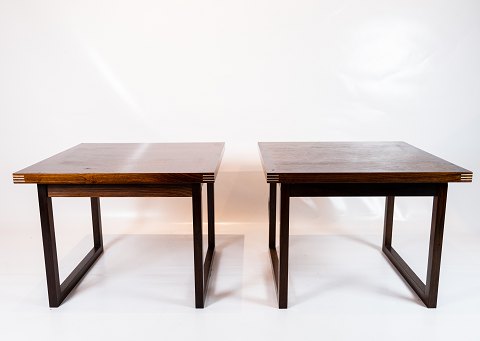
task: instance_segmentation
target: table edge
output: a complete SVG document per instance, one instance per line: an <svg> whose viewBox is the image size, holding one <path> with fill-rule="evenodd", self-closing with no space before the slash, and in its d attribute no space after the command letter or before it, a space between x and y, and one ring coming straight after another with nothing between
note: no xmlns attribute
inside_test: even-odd
<svg viewBox="0 0 480 341"><path fill-rule="evenodd" d="M473 182L473 172L467 170L466 172L388 172L366 173L281 173L263 172L268 183L436 183L459 182Z"/></svg>
<svg viewBox="0 0 480 341"><path fill-rule="evenodd" d="M458 168L458 171L446 172L397 172L393 171L379 172L341 172L319 173L273 172L269 172L265 164L265 160L261 148L261 144L278 143L289 143L287 142L269 142L259 141L257 143L263 170L267 183L358 183L392 183L396 182L401 183L420 183L473 182L473 172L423 150L404 141L386 141L394 143L402 143L435 157ZM291 142L294 143L314 143L312 142ZM368 142L385 142L383 141L365 141ZM340 142L356 142L354 141L337 141Z"/></svg>
<svg viewBox="0 0 480 341"><path fill-rule="evenodd" d="M55 154L16 172L12 173L13 184L157 184L180 183L211 183L215 182L223 157L225 149L225 142L191 142L195 143L218 144L222 146L217 163L213 172L208 172L186 173L181 172L175 173L29 173L24 171L33 166L44 161L70 151L75 148L81 145L95 143L81 143Z"/></svg>

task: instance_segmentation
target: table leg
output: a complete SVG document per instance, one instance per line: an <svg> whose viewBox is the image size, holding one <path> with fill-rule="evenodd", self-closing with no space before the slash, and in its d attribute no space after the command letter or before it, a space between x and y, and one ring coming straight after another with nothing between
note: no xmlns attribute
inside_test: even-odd
<svg viewBox="0 0 480 341"><path fill-rule="evenodd" d="M276 210L277 184L275 183L271 183L270 185L269 202L268 206L269 214L269 248L271 249L275 249L276 247Z"/></svg>
<svg viewBox="0 0 480 341"><path fill-rule="evenodd" d="M204 297L206 298L209 286L208 285L210 277L212 270L212 265L215 253L215 234L214 197L214 183L207 183L207 193L208 227L208 245L207 252L205 257L204 266Z"/></svg>
<svg viewBox="0 0 480 341"><path fill-rule="evenodd" d="M290 201L289 190L289 185L283 184L281 185L280 214L280 244L279 267L278 296L280 309L286 309L288 304L288 267L289 245L289 205Z"/></svg>
<svg viewBox="0 0 480 341"><path fill-rule="evenodd" d="M205 260L203 260L203 248L202 215L202 184L192 184L193 229L194 251L194 266L195 288L195 304L196 308L204 308L210 275L212 270L212 265L215 252L215 237L214 204L214 183L207 183L207 200L208 222L208 246Z"/></svg>
<svg viewBox="0 0 480 341"><path fill-rule="evenodd" d="M424 301L427 307L433 308L436 307L437 301L440 268L443 239L447 194L448 185L444 184L443 186L440 186L437 196L434 197L431 229L428 261L426 287L426 296Z"/></svg>
<svg viewBox="0 0 480 341"><path fill-rule="evenodd" d="M389 249L391 248L392 239L393 221L394 209L394 205L395 197L393 196L387 196L386 199L385 211L384 230L383 243L383 247Z"/></svg>
<svg viewBox="0 0 480 341"><path fill-rule="evenodd" d="M214 204L214 183L208 183L207 185L207 189L208 223L208 248L215 248L215 220L214 211L215 213Z"/></svg>
<svg viewBox="0 0 480 341"><path fill-rule="evenodd" d="M58 307L61 302L61 295L59 275L58 262L56 247L56 242L53 217L52 200L47 194L47 185L38 185L38 196L41 222L44 256L46 272L47 283L49 302L49 307Z"/></svg>
<svg viewBox="0 0 480 341"><path fill-rule="evenodd" d="M277 183L270 183L269 204L269 250L271 261L274 281L277 297L279 292L278 288L279 284L279 259L276 247L276 207L277 187Z"/></svg>
<svg viewBox="0 0 480 341"><path fill-rule="evenodd" d="M92 197L91 200L92 223L93 227L94 246L94 248L102 248L103 246L102 225L101 221L100 200L98 197Z"/></svg>
<svg viewBox="0 0 480 341"><path fill-rule="evenodd" d="M270 184L269 203L269 251L271 259L273 273L275 286L277 292L279 308L284 310L288 305L288 269L289 235L289 213L290 191L289 185L283 184L280 185L280 252L277 252L276 245L276 200L277 192L276 183Z"/></svg>
<svg viewBox="0 0 480 341"><path fill-rule="evenodd" d="M429 251L427 273L426 285L422 281L395 250L391 245L392 235L393 209L393 197L387 197L385 222L384 239L382 250L403 278L417 294L419 297L428 308L435 308L437 303L438 290L441 256L445 215L448 184L438 184L435 194L433 204Z"/></svg>
<svg viewBox="0 0 480 341"><path fill-rule="evenodd" d="M196 308L204 308L204 291L203 258L203 245L202 222L202 184L192 184L192 197L193 219L193 231L194 253L194 266L195 288L195 304Z"/></svg>
<svg viewBox="0 0 480 341"><path fill-rule="evenodd" d="M42 234L46 272L49 303L49 307L58 307L75 287L85 275L98 258L103 251L101 232L101 223L99 202L98 198L92 198L91 204L92 208L92 216L94 240L94 246L91 250L63 282L60 284L54 224L52 202L51 197L48 196L48 185L37 185L38 194Z"/></svg>

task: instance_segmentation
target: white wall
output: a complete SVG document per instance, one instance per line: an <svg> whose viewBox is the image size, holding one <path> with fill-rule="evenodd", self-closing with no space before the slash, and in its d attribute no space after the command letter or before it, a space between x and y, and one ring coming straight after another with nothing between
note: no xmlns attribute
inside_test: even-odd
<svg viewBox="0 0 480 341"><path fill-rule="evenodd" d="M266 185L261 173L256 142L279 140L403 140L474 171L479 171L480 151L480 1L340 1L336 0L310 1L104 1L4 1L0 3L0 220L2 229L14 227L17 220L38 222L35 186L29 185L12 185L11 173L80 142L226 141L226 152L218 180L217 215L219 222L245 222L266 220ZM109 215L145 214L168 207L167 221L189 221L189 205L178 201L153 207L144 200L111 201ZM473 232L479 205L474 199L480 188L475 183L450 185L449 213L470 220ZM326 201L297 203L317 210ZM379 205L366 214L381 214L383 209Z"/></svg>

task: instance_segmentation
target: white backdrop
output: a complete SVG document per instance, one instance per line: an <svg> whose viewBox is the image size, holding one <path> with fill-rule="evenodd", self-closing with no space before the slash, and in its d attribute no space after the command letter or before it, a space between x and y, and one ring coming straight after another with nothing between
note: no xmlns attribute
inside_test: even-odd
<svg viewBox="0 0 480 341"><path fill-rule="evenodd" d="M480 169L480 0L309 0L222 0L138 0L134 1L0 0L0 302L0 335L6 340L149 339L155 337L191 339L208 334L209 339L318 340L319 330L326 339L371 340L383 335L392 340L416 339L478 340L480 244L480 182L474 173L474 183L449 185L439 307L435 310L425 309L380 255L384 198L294 198L291 207L290 310L277 311L267 246L267 186L261 170L256 141L403 140L477 173ZM36 189L34 185L13 185L11 173L81 142L159 142L224 141L227 145L216 185L217 253L206 310L193 312L193 274L191 270L191 208L188 198L134 199L102 198L102 216L106 253L61 308L48 310ZM421 277L425 278L431 199L399 198L395 208L395 248ZM54 208L61 276L69 272L90 248L91 228L88 198L54 199Z"/></svg>
<svg viewBox="0 0 480 341"><path fill-rule="evenodd" d="M20 220L39 224L35 186L12 184L11 173L64 149L83 142L226 141L226 150L217 185L217 221L222 222L264 221L266 217L266 186L261 172L256 141L397 140L403 140L476 172L480 159L480 1L332 1L144 1L4 1L0 2L0 210L1 229L11 229ZM451 185L449 210L470 221L471 232L478 233L475 224L479 204L473 200L480 187L476 183ZM112 201L108 215L141 215L161 211L162 206L143 205L143 200ZM167 221L190 221L189 206L174 200L168 207ZM371 214L381 214L383 209L378 204Z"/></svg>

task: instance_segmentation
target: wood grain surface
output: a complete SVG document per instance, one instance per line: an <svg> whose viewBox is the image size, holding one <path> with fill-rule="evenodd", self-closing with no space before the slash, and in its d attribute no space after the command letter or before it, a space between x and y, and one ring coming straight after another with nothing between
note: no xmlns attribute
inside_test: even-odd
<svg viewBox="0 0 480 341"><path fill-rule="evenodd" d="M420 183L471 182L473 173L404 142L260 142L259 146L264 172L268 182L293 183L350 183L354 182L363 183Z"/></svg>
<svg viewBox="0 0 480 341"><path fill-rule="evenodd" d="M224 143L148 143L144 144L134 143L89 143L78 145L12 174L14 183L63 184L164 184L214 182L222 159L224 148Z"/></svg>

